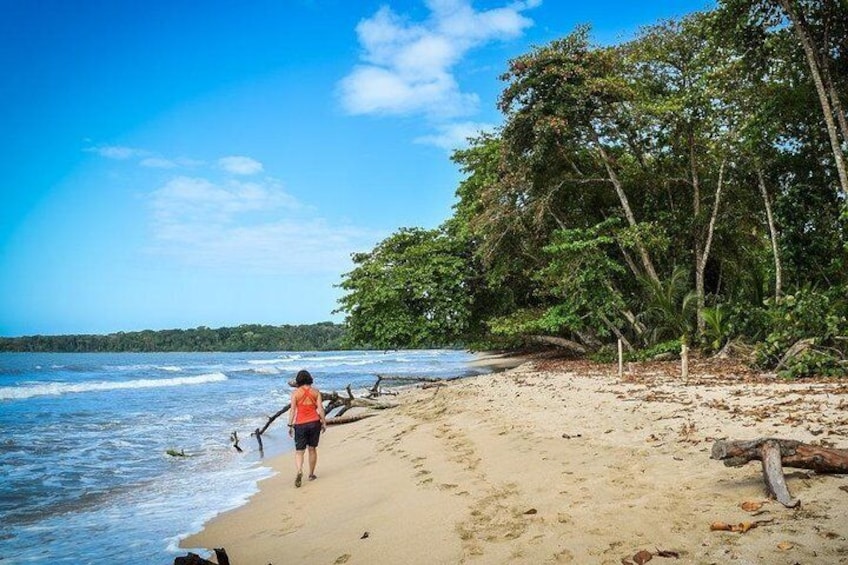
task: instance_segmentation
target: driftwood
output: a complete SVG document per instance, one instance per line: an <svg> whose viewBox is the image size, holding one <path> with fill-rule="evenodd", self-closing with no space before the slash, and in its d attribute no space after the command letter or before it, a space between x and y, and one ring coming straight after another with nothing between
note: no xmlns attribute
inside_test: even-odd
<svg viewBox="0 0 848 565"><path fill-rule="evenodd" d="M354 416L343 416L349 409L357 407L368 408L376 410L392 408L397 405L379 402L372 399L380 395L379 385L382 380L394 380L398 378L379 376L366 398L358 398L354 396L350 385L346 386L347 397L343 396L335 391L322 394L325 413L329 414L334 410L339 409L332 418L328 417L326 421L328 425L336 425L356 422L374 414L365 414ZM275 420L290 410L291 406L289 403L273 415L269 417L262 428L257 428L250 434L256 438L259 445L260 453L264 450L262 436ZM232 437L236 438L234 445L240 452L237 441L237 436L234 431ZM295 382L289 382L289 386L296 387Z"/></svg>
<svg viewBox="0 0 848 565"><path fill-rule="evenodd" d="M571 351L579 355L584 355L587 351L586 347L574 341L559 337L540 335L534 335L529 337L534 341L541 343L552 345Z"/></svg>
<svg viewBox="0 0 848 565"><path fill-rule="evenodd" d="M183 556L174 558L174 565L216 565L216 563L200 557L199 555L190 552ZM226 551L222 548L215 548L214 551L216 555L217 565L231 565Z"/></svg>
<svg viewBox="0 0 848 565"><path fill-rule="evenodd" d="M239 440L238 436L237 431L233 431L230 437L231 443L232 443L234 448L239 452L243 451L239 445Z"/></svg>
<svg viewBox="0 0 848 565"><path fill-rule="evenodd" d="M374 416L376 415L372 413L363 413L361 414L344 416L338 417L338 416L327 420L327 425L337 425L350 423L354 422Z"/></svg>
<svg viewBox="0 0 848 565"><path fill-rule="evenodd" d="M418 382L441 382L446 380L446 379L435 377L411 376L389 375L378 375L378 382L382 380L413 383Z"/></svg>
<svg viewBox="0 0 848 565"><path fill-rule="evenodd" d="M796 507L801 501L792 497L785 482L783 467L811 469L819 473L848 473L848 450L821 447L802 443L795 440L772 438L761 438L752 440L737 440L733 441L717 440L713 446L711 454L712 459L724 461L725 466L742 466L753 460L761 461L765 483L768 493L786 507Z"/></svg>

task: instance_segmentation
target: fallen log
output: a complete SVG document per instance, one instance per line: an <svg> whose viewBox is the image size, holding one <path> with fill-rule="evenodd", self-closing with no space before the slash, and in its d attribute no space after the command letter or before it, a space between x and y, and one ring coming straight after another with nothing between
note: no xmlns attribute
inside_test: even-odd
<svg viewBox="0 0 848 565"><path fill-rule="evenodd" d="M327 418L327 425L335 425L355 422L373 414L366 414L354 416L343 416L350 408L367 408L378 410L394 408L397 404L385 403L373 400L374 396L379 396L378 384L385 378L379 375L367 398L358 398L354 396L350 385L346 386L347 398L334 391L322 394L322 399L325 405L325 414L330 414L333 410L340 408L338 412L334 418ZM262 428L257 428L250 434L256 438L259 445L260 454L264 452L262 436L275 420L290 410L290 404L288 404L269 418ZM234 432L231 438L236 437L234 445L240 451L237 441L237 437ZM395 380L390 376L387 380ZM296 383L290 382L291 387Z"/></svg>
<svg viewBox="0 0 848 565"><path fill-rule="evenodd" d="M391 375L382 375L378 374L378 383L382 380L390 381L409 382L439 382L447 380L442 378L436 377L413 376Z"/></svg>
<svg viewBox="0 0 848 565"><path fill-rule="evenodd" d="M348 397L346 398L334 391L323 396L324 399L330 401L329 405L334 407L343 406L350 408L358 407L375 409L379 410L393 408L398 405L390 403L385 403L366 398L358 398L354 397L348 387Z"/></svg>
<svg viewBox="0 0 848 565"><path fill-rule="evenodd" d="M352 423L363 419L371 417L377 415L372 413L362 413L362 414L343 416L339 416L332 418L326 420L327 425L336 425Z"/></svg>
<svg viewBox="0 0 848 565"><path fill-rule="evenodd" d="M711 459L724 461L725 466L743 466L753 460L761 460L764 480L768 494L787 507L795 507L801 502L797 499L792 497L785 482L783 467L811 469L819 473L832 473L841 474L848 473L848 450L822 447L808 444L793 440L774 438L760 438L752 440L716 440L711 452Z"/></svg>
<svg viewBox="0 0 848 565"><path fill-rule="evenodd" d="M551 345L571 351L579 355L583 355L587 353L587 349L582 345L569 339L554 336L538 335L533 335L529 338L536 342Z"/></svg>

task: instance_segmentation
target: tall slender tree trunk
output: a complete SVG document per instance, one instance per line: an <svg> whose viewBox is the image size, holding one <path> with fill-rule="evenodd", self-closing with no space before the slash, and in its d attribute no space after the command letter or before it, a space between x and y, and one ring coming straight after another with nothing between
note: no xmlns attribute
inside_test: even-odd
<svg viewBox="0 0 848 565"><path fill-rule="evenodd" d="M593 132L595 144L601 157L607 171L610 180L617 194L629 225L635 227L637 223L622 184L616 173L611 159L607 153L595 132ZM653 264L647 249L641 241L637 241L637 247L643 267L648 275L654 282L659 283L660 281Z"/></svg>
<svg viewBox="0 0 848 565"><path fill-rule="evenodd" d="M802 46L819 99L828 134L842 191L845 197L848 198L848 174L834 118L834 108L828 96L829 89L825 86L820 65L812 39L802 14L795 9L794 0L776 0L786 13L792 25L794 31Z"/></svg>
<svg viewBox="0 0 848 565"><path fill-rule="evenodd" d="M824 82L827 88L829 97L841 132L843 144L848 144L848 121L830 71L830 60L828 56L829 34L829 25L826 23L825 28L824 36L822 40L823 45L819 52L819 58ZM848 2L845 0L836 0L842 2L843 9L848 10Z"/></svg>
<svg viewBox="0 0 848 565"><path fill-rule="evenodd" d="M837 120L842 137L842 142L848 145L848 120L844 111L838 94L830 74L829 65L827 61L823 59L822 63L823 77L827 85L829 95Z"/></svg>
<svg viewBox="0 0 848 565"><path fill-rule="evenodd" d="M700 181L699 172L695 156L694 141L694 136L690 130L688 137L690 169L692 178L693 196L693 202L692 206L693 214L693 220L696 227L694 231L694 257L695 277L697 301L697 325L698 333L702 335L705 328L705 324L702 313L704 305L705 286L703 274L700 267L703 259L703 248L701 240L700 221L701 210Z"/></svg>
<svg viewBox="0 0 848 565"><path fill-rule="evenodd" d="M722 161L720 168L710 221L708 226L706 238L703 248L700 261L697 266L696 273L696 289L698 306L697 317L697 325L699 334L703 334L705 329L705 320L703 315L703 311L705 307L705 272L711 249L722 191L724 183L724 174L726 161Z"/></svg>
<svg viewBox="0 0 848 565"><path fill-rule="evenodd" d="M777 237L777 231L773 216L771 204L762 169L758 165L757 170L758 181L760 192L764 202L773 254L775 273L775 297L778 301L782 295L782 268Z"/></svg>

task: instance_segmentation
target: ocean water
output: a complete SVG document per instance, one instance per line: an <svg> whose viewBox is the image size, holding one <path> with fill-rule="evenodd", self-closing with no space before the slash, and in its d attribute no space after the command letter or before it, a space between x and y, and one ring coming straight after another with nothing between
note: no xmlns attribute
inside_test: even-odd
<svg viewBox="0 0 848 565"><path fill-rule="evenodd" d="M187 551L177 547L179 540L219 513L243 504L257 489L257 482L271 474L262 459L292 449L283 418L279 418L264 435L264 455L249 432L264 425L268 417L287 404L291 389L286 383L301 369L309 369L321 391L343 390L349 383L355 391L372 386L377 374L454 377L486 372L470 365L470 353L448 350L378 352L352 351L333 352L205 353L0 354L0 564L35 563L110 563L127 561L165 565ZM230 433L238 432L242 454L232 448ZM186 457L168 456L167 450L183 451Z"/></svg>

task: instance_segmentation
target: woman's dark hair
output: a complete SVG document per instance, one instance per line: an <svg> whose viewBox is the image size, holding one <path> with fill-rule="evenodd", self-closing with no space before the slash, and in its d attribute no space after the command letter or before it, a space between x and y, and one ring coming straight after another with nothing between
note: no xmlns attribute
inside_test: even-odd
<svg viewBox="0 0 848 565"><path fill-rule="evenodd" d="M306 370L301 370L297 373L295 381L298 387L300 386L313 384L313 379L310 373Z"/></svg>

